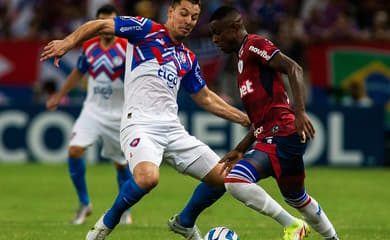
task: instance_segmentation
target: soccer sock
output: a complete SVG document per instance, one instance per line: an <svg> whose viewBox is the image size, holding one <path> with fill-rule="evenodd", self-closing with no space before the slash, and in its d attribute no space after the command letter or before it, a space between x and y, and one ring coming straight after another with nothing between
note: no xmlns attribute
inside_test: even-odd
<svg viewBox="0 0 390 240"><path fill-rule="evenodd" d="M249 207L263 214L271 217L285 227L289 226L295 222L295 218L292 216L285 210L263 189L255 183L260 179L260 177L254 166L248 162L241 159L233 168L225 179L225 184L226 190L232 194L232 196L242 202Z"/></svg>
<svg viewBox="0 0 390 240"><path fill-rule="evenodd" d="M301 213L303 218L309 225L326 239L338 239L335 230L333 226L320 206L316 200L308 195L304 189L301 193L290 195L283 194L286 202L290 205L294 207Z"/></svg>
<svg viewBox="0 0 390 240"><path fill-rule="evenodd" d="M122 214L125 211L141 199L147 192L139 186L136 183L133 178L131 178L125 182L122 187L112 207L108 210L103 219L103 222L108 228L113 229L119 222Z"/></svg>
<svg viewBox="0 0 390 240"><path fill-rule="evenodd" d="M179 215L180 220L180 224L185 227L193 227L197 218L202 211L213 204L216 201L225 193L225 189L220 187L214 187L202 182L196 188L190 200L182 211Z"/></svg>
<svg viewBox="0 0 390 240"><path fill-rule="evenodd" d="M69 157L68 160L68 168L70 176L72 180L73 184L76 189L78 196L79 200L82 204L87 205L89 204L89 199L85 177L86 168L85 166L84 159L82 158L73 158Z"/></svg>
<svg viewBox="0 0 390 240"><path fill-rule="evenodd" d="M132 175L128 166L122 169L118 168L117 169L117 181L119 189L120 190L122 186L128 179L132 178Z"/></svg>

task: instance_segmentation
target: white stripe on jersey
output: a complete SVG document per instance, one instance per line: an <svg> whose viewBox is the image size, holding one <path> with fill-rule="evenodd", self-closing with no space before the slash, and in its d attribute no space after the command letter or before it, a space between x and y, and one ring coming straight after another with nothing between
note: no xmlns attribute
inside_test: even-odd
<svg viewBox="0 0 390 240"><path fill-rule="evenodd" d="M126 55L126 51L122 48L121 44L117 43L116 46L116 48L122 53L120 54Z"/></svg>
<svg viewBox="0 0 390 240"><path fill-rule="evenodd" d="M144 39L145 37L145 39L153 36L158 34L162 32L165 32L165 29L162 29L156 32L153 32L149 34L145 35Z"/></svg>
<svg viewBox="0 0 390 240"><path fill-rule="evenodd" d="M85 50L85 55L88 55L91 50L99 43L96 42L92 44Z"/></svg>
<svg viewBox="0 0 390 240"><path fill-rule="evenodd" d="M138 47L136 47L136 50L140 57L143 62L145 59L145 58L140 48Z"/></svg>
<svg viewBox="0 0 390 240"><path fill-rule="evenodd" d="M186 54L189 62L191 67L193 65L193 63L190 56L189 52L186 53L188 54Z"/></svg>

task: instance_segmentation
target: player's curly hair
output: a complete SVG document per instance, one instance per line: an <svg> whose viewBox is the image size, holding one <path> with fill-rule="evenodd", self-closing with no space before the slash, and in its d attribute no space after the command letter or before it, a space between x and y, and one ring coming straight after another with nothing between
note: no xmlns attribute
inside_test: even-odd
<svg viewBox="0 0 390 240"><path fill-rule="evenodd" d="M215 10L215 11L211 16L209 20L209 22L211 22L215 20L220 20L225 18L226 17L235 14L233 15L238 15L240 14L238 10L233 7L227 6L223 6Z"/></svg>
<svg viewBox="0 0 390 240"><path fill-rule="evenodd" d="M180 4L182 0L171 0L171 6L174 7ZM192 4L196 4L200 6L201 6L201 0L186 0L188 1L192 3Z"/></svg>

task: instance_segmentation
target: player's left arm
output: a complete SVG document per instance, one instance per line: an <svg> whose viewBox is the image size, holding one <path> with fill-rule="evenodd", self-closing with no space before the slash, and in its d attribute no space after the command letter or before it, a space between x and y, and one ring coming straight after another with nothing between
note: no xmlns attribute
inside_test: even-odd
<svg viewBox="0 0 390 240"><path fill-rule="evenodd" d="M315 131L313 126L309 118L306 113L305 108L305 88L302 67L292 59L280 52L278 52L272 57L268 63L268 66L275 70L288 75L289 84L290 83L294 100L295 122L297 132L301 137L302 141L306 141L306 137L310 139L314 138Z"/></svg>
<svg viewBox="0 0 390 240"><path fill-rule="evenodd" d="M191 96L195 102L206 110L220 117L240 124L246 127L250 127L250 121L247 115L235 107L232 106L227 103L220 97L216 93L212 91L206 86L205 86L196 93L191 94Z"/></svg>

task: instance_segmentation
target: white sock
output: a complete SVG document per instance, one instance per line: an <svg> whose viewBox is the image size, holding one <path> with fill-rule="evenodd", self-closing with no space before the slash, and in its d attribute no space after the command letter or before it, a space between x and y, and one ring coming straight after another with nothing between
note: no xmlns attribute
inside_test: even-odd
<svg viewBox="0 0 390 240"><path fill-rule="evenodd" d="M271 217L285 227L286 227L294 223L295 218L292 216L285 210L264 190L258 185L254 183L225 183L226 190L231 193L234 197L242 202L249 207L263 214Z"/></svg>
<svg viewBox="0 0 390 240"><path fill-rule="evenodd" d="M314 198L311 198L311 201L306 206L301 208L297 208L297 209L302 215L304 220L315 230L319 233L326 239L338 239L336 233L336 232L333 226L327 217L325 213L321 208L318 203Z"/></svg>

